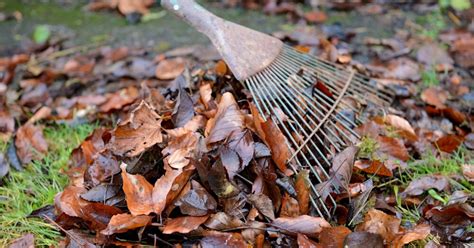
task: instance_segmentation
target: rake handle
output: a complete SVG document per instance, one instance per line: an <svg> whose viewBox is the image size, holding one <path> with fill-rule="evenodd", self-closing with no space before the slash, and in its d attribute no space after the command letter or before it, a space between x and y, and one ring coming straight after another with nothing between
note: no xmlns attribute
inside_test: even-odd
<svg viewBox="0 0 474 248"><path fill-rule="evenodd" d="M200 32L212 39L212 38L216 37L216 27L224 21L205 9L200 5L193 0L161 0L161 5L168 10L192 26Z"/></svg>

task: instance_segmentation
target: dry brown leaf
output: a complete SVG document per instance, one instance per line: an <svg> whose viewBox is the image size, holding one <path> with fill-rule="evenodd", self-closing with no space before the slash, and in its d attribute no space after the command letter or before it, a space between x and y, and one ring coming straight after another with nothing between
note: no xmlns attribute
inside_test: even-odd
<svg viewBox="0 0 474 248"><path fill-rule="evenodd" d="M256 209L262 214L271 220L275 220L275 215L273 207L273 204L271 200L267 195L261 193L259 194L253 194L249 196L248 197L249 200Z"/></svg>
<svg viewBox="0 0 474 248"><path fill-rule="evenodd" d="M324 227L330 227L330 225L325 219L318 217L314 217L306 215L302 215L294 218L288 217L282 217L275 219L272 223L273 226L280 229L290 232L295 233L301 233L313 237L322 231Z"/></svg>
<svg viewBox="0 0 474 248"><path fill-rule="evenodd" d="M310 190L309 186L310 184L308 171L304 170L301 170L296 176L295 187L297 194L297 198L299 205L300 214L304 215L308 214L309 210L309 204Z"/></svg>
<svg viewBox="0 0 474 248"><path fill-rule="evenodd" d="M379 234L367 232L354 232L347 235L345 240L344 241L343 247L358 248L383 248L384 246L384 241L381 235Z"/></svg>
<svg viewBox="0 0 474 248"><path fill-rule="evenodd" d="M205 106L206 110L210 108L210 103L212 99L212 88L211 84L204 84L199 87L200 99L201 103Z"/></svg>
<svg viewBox="0 0 474 248"><path fill-rule="evenodd" d="M46 141L43 136L42 129L37 127L30 123L28 123L18 128L15 140L15 145L17 149L17 153L19 158L23 164L28 164L33 160L37 160L42 158L48 151L48 145Z"/></svg>
<svg viewBox="0 0 474 248"><path fill-rule="evenodd" d="M148 8L155 2L152 0L118 0L118 6L117 6L120 12L125 15L137 12L143 14L145 14L149 12Z"/></svg>
<svg viewBox="0 0 474 248"><path fill-rule="evenodd" d="M197 228L207 220L209 216L205 215L207 216L201 216L197 217L191 216L187 216L175 218L167 221L166 222L164 226L163 233L165 234L180 233L185 234L197 229Z"/></svg>
<svg viewBox="0 0 474 248"><path fill-rule="evenodd" d="M129 211L135 216L144 215L148 215L154 211L154 203L152 199L153 187L142 175L134 175L126 173L126 164L122 163L121 167L122 171L123 186L123 190L125 194L125 197Z"/></svg>
<svg viewBox="0 0 474 248"><path fill-rule="evenodd" d="M474 182L474 165L470 164L466 164L462 165L462 172L465 178L470 182Z"/></svg>
<svg viewBox="0 0 474 248"><path fill-rule="evenodd" d="M358 160L354 163L354 167L363 171L369 174L374 174L376 175L389 177L393 176L393 175L392 171L387 168L382 162L375 160L372 161L368 160Z"/></svg>
<svg viewBox="0 0 474 248"><path fill-rule="evenodd" d="M27 233L20 237L20 238L13 240L8 247L11 248L35 248L35 238L33 234L29 233Z"/></svg>
<svg viewBox="0 0 474 248"><path fill-rule="evenodd" d="M223 94L219 103L217 112L214 118L209 119L206 129L207 137L207 144L211 144L225 139L230 136L233 132L239 132L243 129L244 123L244 116L240 111L236 101L231 93L227 92Z"/></svg>
<svg viewBox="0 0 474 248"><path fill-rule="evenodd" d="M447 135L438 139L435 143L435 144L440 150L444 152L451 153L457 150L460 145L462 144L463 140L463 138L459 136L453 135Z"/></svg>
<svg viewBox="0 0 474 248"><path fill-rule="evenodd" d="M244 224L239 218L235 217L233 217L223 212L218 212L210 217L204 224L207 227L211 229L218 230L230 229L239 227L243 225Z"/></svg>
<svg viewBox="0 0 474 248"><path fill-rule="evenodd" d="M332 227L324 228L320 234L319 241L322 246L328 248L335 248L344 247L344 241L347 235L349 235L352 231L348 228L344 226L335 226L337 227Z"/></svg>
<svg viewBox="0 0 474 248"><path fill-rule="evenodd" d="M222 247L243 248L247 248L250 246L244 240L241 234L239 233L229 233L219 232L215 232L204 237L200 240L200 244L202 248L213 248Z"/></svg>
<svg viewBox="0 0 474 248"><path fill-rule="evenodd" d="M216 64L215 67L215 71L218 76L223 76L227 74L228 70L228 68L226 64L223 60L219 60Z"/></svg>
<svg viewBox="0 0 474 248"><path fill-rule="evenodd" d="M55 197L55 205L58 210L72 217L78 217L82 216L82 209L88 202L84 200L79 196L87 191L84 188L72 186L67 186L64 190Z"/></svg>
<svg viewBox="0 0 474 248"><path fill-rule="evenodd" d="M144 101L142 101L139 106L132 111L128 119L118 125L112 133L112 137L109 148L117 155L122 156L133 157L138 155L154 145L163 141L161 130L161 117Z"/></svg>
<svg viewBox="0 0 474 248"><path fill-rule="evenodd" d="M426 103L434 106L440 109L444 109L446 106L445 104L449 96L448 92L442 89L434 87L432 87L425 89L421 94L421 99Z"/></svg>
<svg viewBox="0 0 474 248"><path fill-rule="evenodd" d="M388 114L390 115L385 116L384 121L388 124L394 127L408 132L411 134L416 136L416 134L413 128L407 120L401 117L394 115Z"/></svg>
<svg viewBox="0 0 474 248"><path fill-rule="evenodd" d="M174 59L167 59L160 62L156 68L155 75L158 79L165 80L171 80L176 78L181 74L182 74L185 69L186 65L184 60L181 58L176 58Z"/></svg>
<svg viewBox="0 0 474 248"><path fill-rule="evenodd" d="M301 248L319 248L320 246L320 245L313 241L309 239L306 235L298 233L297 235L297 239L298 247Z"/></svg>
<svg viewBox="0 0 474 248"><path fill-rule="evenodd" d="M400 248L404 247L404 245L414 241L421 240L425 240L423 239L427 238L430 233L430 225L428 224L419 224L412 229L411 229L396 237L394 241L393 241L391 245L396 248Z"/></svg>
<svg viewBox="0 0 474 248"><path fill-rule="evenodd" d="M122 233L138 228L148 225L151 221L153 217L144 215L135 216L128 214L119 214L113 216L107 226L107 228L102 231L101 230L101 234L106 235L110 235L118 233Z"/></svg>
<svg viewBox="0 0 474 248"><path fill-rule="evenodd" d="M365 216L363 222L356 227L355 231L364 231L379 234L383 237L386 242L390 243L396 236L399 231L401 220L393 216L386 214L379 210L374 209L370 209Z"/></svg>
<svg viewBox="0 0 474 248"><path fill-rule="evenodd" d="M286 192L283 196L281 206L280 213L280 217L295 217L301 215L299 209L299 204L297 200L293 198L287 193Z"/></svg>
<svg viewBox="0 0 474 248"><path fill-rule="evenodd" d="M304 14L304 17L308 22L313 23L322 23L327 20L327 16L324 12L320 11L311 11Z"/></svg>
<svg viewBox="0 0 474 248"><path fill-rule="evenodd" d="M177 199L175 205L179 207L182 213L186 215L197 216L203 216L208 214L208 212L216 210L217 203L211 194L209 194L205 188L200 185L197 181L193 180L191 182L192 188L188 192Z"/></svg>
<svg viewBox="0 0 474 248"><path fill-rule="evenodd" d="M166 171L165 174L160 177L155 183L153 189L152 198L154 206L155 213L160 214L172 200L168 195L173 192L172 190L175 184L175 180L179 179L180 175L184 173L182 169L173 169L169 167L167 168L165 167ZM188 176L188 172L184 177L185 183L176 184L179 190L183 188L187 182ZM173 197L176 197L180 192L175 192Z"/></svg>
<svg viewBox="0 0 474 248"><path fill-rule="evenodd" d="M119 110L123 108L123 107L131 104L137 99L139 95L139 90L135 87L131 86L131 87L126 88L116 92L109 94L106 95L107 99L104 103L100 105L99 110L102 112L107 113L113 110Z"/></svg>
<svg viewBox="0 0 474 248"><path fill-rule="evenodd" d="M272 158L277 166L285 175L289 176L293 175L293 171L287 168L286 164L290 157L291 157L291 153L287 145L287 141L280 129L276 126L270 118L265 122L261 123L261 128L265 135L265 141L268 146L272 152Z"/></svg>

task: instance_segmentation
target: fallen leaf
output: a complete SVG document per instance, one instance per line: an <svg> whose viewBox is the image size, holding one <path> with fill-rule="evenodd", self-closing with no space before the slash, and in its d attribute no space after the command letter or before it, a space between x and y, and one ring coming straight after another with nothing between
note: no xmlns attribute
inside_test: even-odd
<svg viewBox="0 0 474 248"><path fill-rule="evenodd" d="M208 214L208 212L215 210L217 206L217 202L215 200L212 195L209 194L205 188L200 185L197 181L193 180L191 182L192 188L184 195L178 199L175 205L179 207L182 213L186 215L197 216L203 216Z"/></svg>
<svg viewBox="0 0 474 248"><path fill-rule="evenodd" d="M461 227L462 226L466 227L471 224L474 219L474 210L472 206L468 203L462 203L460 204L456 204L445 206L440 206L429 209L425 214L425 217L437 225L452 225Z"/></svg>
<svg viewBox="0 0 474 248"><path fill-rule="evenodd" d="M241 132L235 132L232 134L228 143L228 147L233 150L238 154L242 161L242 165L239 169L244 169L250 162L253 159L254 155L255 148L254 147L254 141L252 135L252 133L248 130Z"/></svg>
<svg viewBox="0 0 474 248"><path fill-rule="evenodd" d="M233 180L234 176L244 169L241 167L241 162L237 153L232 149L230 149L226 147L225 147L221 150L220 155L220 157L222 164L226 170L229 178L231 180Z"/></svg>
<svg viewBox="0 0 474 248"><path fill-rule="evenodd" d="M218 197L225 198L231 197L237 194L239 191L227 178L227 173L225 167L223 167L222 163L219 159L211 168L207 175L208 182L211 189Z"/></svg>
<svg viewBox="0 0 474 248"><path fill-rule="evenodd" d="M337 226L335 227L327 227L323 228L323 229L319 236L319 240L320 244L324 247L331 248L335 248L344 247L344 241L348 235L352 233L352 231L346 227L344 226Z"/></svg>
<svg viewBox="0 0 474 248"><path fill-rule="evenodd" d="M421 94L421 99L426 103L430 105L432 105L440 109L444 109L446 106L445 104L448 98L449 94L448 92L442 89L434 87L432 87L425 89Z"/></svg>
<svg viewBox="0 0 474 248"><path fill-rule="evenodd" d="M218 212L218 213L211 215L208 220L204 223L205 226L211 229L218 230L231 229L235 228L240 227L244 224L239 218L231 216L223 212Z"/></svg>
<svg viewBox="0 0 474 248"><path fill-rule="evenodd" d="M394 239L396 235L399 231L401 220L393 216L386 214L379 210L374 209L370 209L365 216L363 223L359 224L355 229L357 231L364 231L381 235L386 242L390 243Z"/></svg>
<svg viewBox="0 0 474 248"><path fill-rule="evenodd" d="M275 216L273 206L273 204L271 200L267 195L261 193L259 194L253 194L249 196L248 197L249 200L256 209L262 214L271 220L275 220Z"/></svg>
<svg viewBox="0 0 474 248"><path fill-rule="evenodd" d="M286 138L281 131L271 119L269 119L265 122L261 123L261 128L265 136L265 141L271 151L272 158L275 163L280 170L287 176L291 176L293 173L293 171L289 170L286 165L288 160L291 156L291 153L288 147Z"/></svg>
<svg viewBox="0 0 474 248"><path fill-rule="evenodd" d="M121 167L122 171L123 189L128 208L132 215L136 216L143 215L147 215L154 212L154 203L152 199L153 187L142 175L136 175L128 174L126 171L127 164L122 163Z"/></svg>
<svg viewBox="0 0 474 248"><path fill-rule="evenodd" d="M462 165L462 172L465 178L470 182L474 182L474 165L470 164L466 164Z"/></svg>
<svg viewBox="0 0 474 248"><path fill-rule="evenodd" d="M25 234L19 238L14 240L9 246L9 248L34 248L35 246L35 238L33 234L29 233L28 233L26 234Z"/></svg>
<svg viewBox="0 0 474 248"><path fill-rule="evenodd" d="M309 11L311 12L306 12L304 15L304 17L308 22L313 23L322 23L326 21L327 17L327 16L324 12L320 11Z"/></svg>
<svg viewBox="0 0 474 248"><path fill-rule="evenodd" d="M228 70L228 68L226 64L223 60L219 60L216 64L215 67L215 71L218 76L223 76L227 74Z"/></svg>
<svg viewBox="0 0 474 248"><path fill-rule="evenodd" d="M298 247L301 248L317 248L320 246L317 243L309 239L306 235L298 233L297 235L297 239Z"/></svg>
<svg viewBox="0 0 474 248"><path fill-rule="evenodd" d="M85 189L80 187L71 186L67 186L64 190L55 197L55 205L57 209L66 214L72 217L82 217L82 208L89 203L80 197L81 194L85 193Z"/></svg>
<svg viewBox="0 0 474 248"><path fill-rule="evenodd" d="M416 136L416 134L413 128L407 120L401 117L394 115L388 114L390 115L385 116L384 121L388 124L396 128L406 131L411 134L415 136Z"/></svg>
<svg viewBox="0 0 474 248"><path fill-rule="evenodd" d="M340 187L340 189L345 190L348 188L349 183L352 176L352 170L354 163L355 158L359 150L359 148L355 146L352 146L345 149L334 157L332 162L331 171L331 177L332 183Z"/></svg>
<svg viewBox="0 0 474 248"><path fill-rule="evenodd" d="M165 234L180 233L185 234L197 229L197 228L207 220L209 216L205 215L207 216L198 216L200 217L188 216L180 217L169 220L166 221L162 232Z"/></svg>
<svg viewBox="0 0 474 248"><path fill-rule="evenodd" d="M419 224L412 229L411 229L396 237L394 241L393 241L391 245L396 248L400 248L404 247L404 245L408 244L411 242L419 240L423 240L427 238L430 233L430 225L428 224Z"/></svg>
<svg viewBox="0 0 474 248"><path fill-rule="evenodd" d="M10 114L9 112L5 111L0 111L0 140L5 141L5 142L9 140L11 136L15 129L15 123L14 119Z"/></svg>
<svg viewBox="0 0 474 248"><path fill-rule="evenodd" d="M474 133L469 133L469 134L465 136L465 138L464 143L467 148L471 150L474 150Z"/></svg>
<svg viewBox="0 0 474 248"><path fill-rule="evenodd" d="M449 181L448 180L445 176L435 175L428 175L411 181L410 183L403 193L406 195L415 196L423 194L426 191L432 188L434 188L441 192L445 190L449 185Z"/></svg>
<svg viewBox="0 0 474 248"><path fill-rule="evenodd" d="M297 194L297 198L299 205L300 214L304 215L309 213L309 209L310 185L309 173L305 170L301 170L296 176L295 187Z"/></svg>
<svg viewBox="0 0 474 248"><path fill-rule="evenodd" d="M147 216L143 215L135 216L128 214L120 214L112 216L107 226L107 228L101 231L101 234L106 235L110 235L118 233L123 233L135 229L146 226L150 223L153 217L151 216Z"/></svg>
<svg viewBox="0 0 474 248"><path fill-rule="evenodd" d="M46 154L48 150L48 145L46 141L43 136L42 129L33 125L34 124L29 123L22 126L17 130L15 141L15 145L17 149L17 153L19 158L23 164L27 164L34 160L38 160L42 158L42 156Z"/></svg>
<svg viewBox="0 0 474 248"><path fill-rule="evenodd" d="M276 219L272 222L272 226L290 232L295 233L299 233L307 235L312 237L321 232L324 227L330 227L330 225L327 221L322 218L318 217L314 217L306 215L302 215L294 218L288 217L281 217Z"/></svg>
<svg viewBox="0 0 474 248"><path fill-rule="evenodd" d="M244 116L240 111L238 106L232 94L228 92L223 94L219 103L217 112L214 118L209 119L206 129L207 137L207 144L211 144L216 142L221 141L227 138L234 132L238 132L242 130L244 125Z"/></svg>
<svg viewBox="0 0 474 248"><path fill-rule="evenodd" d="M384 241L381 235L379 234L367 232L354 232L347 235L344 241L343 247L358 248L369 248L367 247L376 248L383 248L384 246Z"/></svg>
<svg viewBox="0 0 474 248"><path fill-rule="evenodd" d="M88 203L81 208L80 218L87 222L88 227L92 230L98 231L106 228L112 216L123 213L121 210L116 207L106 205L102 203L98 203L92 202L94 203Z"/></svg>
<svg viewBox="0 0 474 248"><path fill-rule="evenodd" d="M447 135L438 139L435 143L435 144L440 150L444 152L451 153L457 150L460 145L462 144L463 140L463 138L455 135Z"/></svg>
<svg viewBox="0 0 474 248"><path fill-rule="evenodd" d="M286 193L283 195L280 212L280 217L296 217L300 215L301 215L299 209L299 205L298 201L290 196L290 195Z"/></svg>
<svg viewBox="0 0 474 248"><path fill-rule="evenodd" d="M138 98L139 94L139 92L136 87L131 86L131 87L126 88L113 93L109 94L106 95L107 99L104 103L100 105L99 110L104 113L107 113L113 110L119 110L123 108L125 106L132 104Z"/></svg>
<svg viewBox="0 0 474 248"><path fill-rule="evenodd" d="M382 162L375 160L369 161L371 160L356 160L353 166L369 174L373 174L381 176L392 177L393 175L392 171L387 168Z"/></svg>
<svg viewBox="0 0 474 248"><path fill-rule="evenodd" d="M185 62L182 58L177 58L173 59L167 59L160 62L156 68L155 75L158 79L165 80L171 80L176 78L181 74L182 74L186 67Z"/></svg>
<svg viewBox="0 0 474 248"><path fill-rule="evenodd" d="M452 69L452 64L454 63L453 59L449 56L446 50L441 48L441 47L433 43L429 43L424 45L417 51L416 57L418 61L427 65L432 66L442 65L447 66L451 66Z"/></svg>
<svg viewBox="0 0 474 248"><path fill-rule="evenodd" d="M244 240L241 234L239 233L217 233L215 234L207 235L200 240L200 244L202 248L214 248L221 247L242 248L248 248L249 246Z"/></svg>
<svg viewBox="0 0 474 248"><path fill-rule="evenodd" d="M180 88L179 91L172 117L175 128L182 127L190 121L194 116L194 105L193 101L189 95L188 95L184 89Z"/></svg>
<svg viewBox="0 0 474 248"><path fill-rule="evenodd" d="M179 193L177 190L173 192L173 187L176 187L176 189L182 189L186 184L190 174L194 170L189 170L185 173L183 173L183 169L173 169L169 167L166 170L165 174L160 177L155 183L153 189L152 198L154 206L154 212L160 215L166 207L172 200L171 198L176 197ZM183 183L174 183L179 179L182 174L184 174L181 179L187 181ZM174 197L169 197L170 193L173 193Z"/></svg>
<svg viewBox="0 0 474 248"><path fill-rule="evenodd" d="M155 2L151 0L117 0L118 4L117 6L120 12L125 15L138 12L139 13L143 14L147 14L149 12L148 7L149 7Z"/></svg>
<svg viewBox="0 0 474 248"><path fill-rule="evenodd" d="M142 101L139 106L134 109L130 114L129 118L123 122L120 123L112 132L112 138L109 144L110 149L117 155L122 156L133 157L138 155L154 145L163 141L161 130L161 118L146 102Z"/></svg>

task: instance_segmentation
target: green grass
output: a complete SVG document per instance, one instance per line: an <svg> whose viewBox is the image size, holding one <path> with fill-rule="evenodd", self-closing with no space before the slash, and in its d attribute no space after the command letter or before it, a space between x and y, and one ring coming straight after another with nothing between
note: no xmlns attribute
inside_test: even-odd
<svg viewBox="0 0 474 248"><path fill-rule="evenodd" d="M424 15L420 15L415 18L416 23L424 27L421 31L421 35L427 37L428 37L434 40L438 37L439 33L447 27L447 22L446 24L445 18L442 12L439 9Z"/></svg>
<svg viewBox="0 0 474 248"><path fill-rule="evenodd" d="M60 173L60 169L65 167L71 152L86 136L92 132L95 126L88 124L84 124L74 127L63 125L56 125L52 127L47 127L44 131L45 137L48 141L49 145L49 152L43 160L33 162L23 171L11 171L5 182L4 186L0 187L0 247L6 247L12 240L22 236L22 234L31 233L35 235L37 247L42 246L51 246L57 243L60 233L50 224L45 222L38 218L26 218L34 210L52 203L56 194L61 191L67 183L68 179L64 174Z"/></svg>
<svg viewBox="0 0 474 248"><path fill-rule="evenodd" d="M424 70L421 74L421 78L424 86L426 87L439 86L440 83L436 72L434 69L430 68L431 69Z"/></svg>

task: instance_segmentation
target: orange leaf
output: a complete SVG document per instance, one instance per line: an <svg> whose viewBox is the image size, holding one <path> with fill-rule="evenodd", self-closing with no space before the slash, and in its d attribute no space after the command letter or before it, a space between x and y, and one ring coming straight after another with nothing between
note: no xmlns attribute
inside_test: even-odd
<svg viewBox="0 0 474 248"><path fill-rule="evenodd" d="M189 216L179 217L174 219L168 220L165 224L163 231L164 234L181 233L185 234L195 230L208 219L208 218L207 214L206 216L198 216L200 217Z"/></svg>
<svg viewBox="0 0 474 248"><path fill-rule="evenodd" d="M297 194L297 198L299 205L299 209L301 214L308 214L309 210L309 199L310 195L309 182L309 176L308 171L304 170L302 170L297 174L295 183L295 187Z"/></svg>
<svg viewBox="0 0 474 248"><path fill-rule="evenodd" d="M139 175L134 175L126 173L126 164L122 163L121 167L122 169L123 189L125 194L125 198L127 203L127 207L134 216L141 215L147 215L153 212L154 208L152 197L153 187L143 176Z"/></svg>
<svg viewBox="0 0 474 248"><path fill-rule="evenodd" d="M101 233L105 235L111 235L117 233L122 233L138 228L148 225L151 221L153 217L151 216L147 216L143 215L135 216L128 214L119 214L113 216L108 224L107 228L102 231Z"/></svg>
<svg viewBox="0 0 474 248"><path fill-rule="evenodd" d="M383 163L377 160L369 161L371 160L357 160L353 166L367 173L381 176L385 176L389 177L393 176L393 175L392 171L387 168Z"/></svg>

